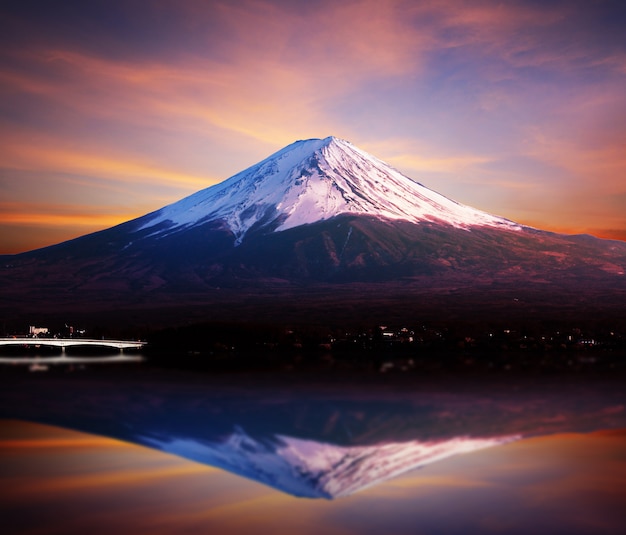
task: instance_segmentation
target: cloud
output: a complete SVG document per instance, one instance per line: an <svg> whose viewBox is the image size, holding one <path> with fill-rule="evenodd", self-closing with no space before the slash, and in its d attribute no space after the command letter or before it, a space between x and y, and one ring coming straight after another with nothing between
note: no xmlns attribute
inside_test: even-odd
<svg viewBox="0 0 626 535"><path fill-rule="evenodd" d="M553 205L563 225L581 231L598 227L597 222L602 220L608 229L626 229L626 186L623 181L626 174L626 122L626 93L602 90L598 87L582 91L556 105L553 112L542 121L528 127L522 149L529 157L548 164L557 170L562 179L553 183Z"/></svg>
<svg viewBox="0 0 626 535"><path fill-rule="evenodd" d="M623 153L626 53L618 17L609 3L561 1L540 4L524 1L494 2L453 0L413 2L407 0L295 3L280 0L162 2L76 5L72 10L45 7L33 13L18 6L6 11L0 51L0 154L6 181L14 178L13 170L40 172L43 181L57 182L59 191L78 180L108 194L102 198L113 214L122 212L109 193L118 190L121 200L129 189L145 186L154 208L225 178L297 139L337 135L351 140L416 178L433 172L454 199L454 188L482 183L496 213L503 213L496 199L506 199L510 190L539 187L529 165L504 169L504 162L534 161L543 166L546 198L567 181L568 195L559 196L565 210L576 211L577 196L589 196L590 177L601 177L602 187L594 189L609 199L620 192L619 177L623 177ZM620 229L623 220L616 216L593 226ZM527 210L542 205L529 197ZM500 175L488 172L499 165Z"/></svg>
<svg viewBox="0 0 626 535"><path fill-rule="evenodd" d="M402 170L407 176L419 180L420 174L424 172L435 173L460 173L470 168L477 168L494 160L488 155L458 153L455 147L445 147L429 144L408 138L393 138L382 141L374 141L369 143L371 153L380 157L387 162Z"/></svg>
<svg viewBox="0 0 626 535"><path fill-rule="evenodd" d="M198 176L167 168L149 161L142 161L135 156L124 154L111 154L99 153L88 148L73 148L46 138L40 138L36 144L25 142L5 140L0 147L1 166L5 169L37 171L51 173L86 174L92 177L104 177L110 181L152 183L156 180L166 184L170 183L179 187L198 189L211 185L211 180L204 176ZM213 183L221 181L214 179Z"/></svg>
<svg viewBox="0 0 626 535"><path fill-rule="evenodd" d="M58 226L72 228L80 227L101 228L112 226L132 218L132 213L122 213L114 214L104 210L101 206L94 205L90 206L84 205L79 207L71 205L44 203L8 203L0 202L0 211L2 215L0 222L4 225L18 225L31 226L35 225Z"/></svg>

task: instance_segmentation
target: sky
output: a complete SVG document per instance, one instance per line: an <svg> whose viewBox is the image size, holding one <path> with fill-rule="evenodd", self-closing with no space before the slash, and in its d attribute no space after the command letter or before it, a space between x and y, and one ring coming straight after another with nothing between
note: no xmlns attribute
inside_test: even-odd
<svg viewBox="0 0 626 535"><path fill-rule="evenodd" d="M412 0L299 1L275 0L149 0L37 1L4 1L0 8L0 254L17 253L57 243L138 217L228 178L296 140L334 136L346 139L426 186L457 201L540 229L626 240L626 6L622 0Z"/></svg>

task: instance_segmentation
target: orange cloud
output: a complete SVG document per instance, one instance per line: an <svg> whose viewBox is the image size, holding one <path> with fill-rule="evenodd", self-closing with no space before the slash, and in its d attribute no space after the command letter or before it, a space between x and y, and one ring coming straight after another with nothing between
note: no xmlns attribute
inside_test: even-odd
<svg viewBox="0 0 626 535"><path fill-rule="evenodd" d="M372 75L398 75L414 71L420 60L420 48L428 39L428 31L415 32L405 16L405 3L396 1L382 2L367 0L356 3L352 2L342 3L330 2L305 8L301 6L281 8L270 2L261 2L238 4L226 3L219 5L218 10L226 24L230 47L227 56L238 63L253 68L260 62L264 67L271 63L279 63L297 72L318 89L322 89L329 82L333 82L325 91L342 90ZM204 16L213 16L212 12Z"/></svg>
<svg viewBox="0 0 626 535"><path fill-rule="evenodd" d="M5 169L87 174L106 178L115 181L127 181L131 179L135 182L153 183L157 181L195 190L208 186L221 180L211 179L201 176L196 176L173 170L169 170L160 165L140 160L127 155L109 155L92 152L88 149L72 149L59 144L55 145L54 140L42 140L42 144L33 144L25 142L19 143L9 141L0 145L0 158Z"/></svg>
<svg viewBox="0 0 626 535"><path fill-rule="evenodd" d="M624 152L626 129L602 128L598 131L590 126L578 125L582 133L574 137L566 135L565 130L574 126L565 122L534 129L527 137L526 151L529 156L536 160L545 162L567 179L572 186L564 186L563 179L559 180L550 188L546 188L545 195L551 190L550 200L553 212L554 222L575 232L588 232L597 234L598 222L602 221L605 230L598 233L607 237L619 237L624 235L624 231L609 229L626 229L626 187L623 179L626 174L626 156Z"/></svg>
<svg viewBox="0 0 626 535"><path fill-rule="evenodd" d="M58 50L46 53L43 67L58 64L68 73L63 79L53 81L40 74L29 75L5 73L2 79L7 85L6 91L30 93L39 98L44 98L81 117L91 117L121 125L166 129L185 135L217 136L226 132L261 140L265 143L285 143L292 140L292 134L285 131L286 122L292 125L295 120L305 123L315 122L317 110L314 105L314 89L310 83L311 74L306 76L275 61L268 61L249 68L241 63L224 64L208 59L188 57L174 64L162 63L121 63L75 52ZM42 68L40 54L32 54L25 58Z"/></svg>
<svg viewBox="0 0 626 535"><path fill-rule="evenodd" d="M48 450L52 448L65 448L72 447L81 448L118 447L123 446L123 443L111 439L85 435L80 437L49 437L33 439L22 439L0 440L0 449L8 450L11 449L35 449Z"/></svg>
<svg viewBox="0 0 626 535"><path fill-rule="evenodd" d="M488 155L458 153L456 148L431 145L408 138L389 138L382 141L375 141L364 144L372 154L377 155L382 159L400 169L408 176L419 181L420 173L424 172L435 173L461 173L468 169L477 167L493 161L493 157Z"/></svg>
<svg viewBox="0 0 626 535"><path fill-rule="evenodd" d="M7 74L3 80L19 89L51 99L81 114L161 127L166 120L168 127L184 131L214 129L281 145L294 140L294 129L303 124L303 130L327 133L328 116L325 104L330 99L349 94L371 79L389 76L395 77L413 73L418 69L429 31L414 32L403 16L402 5L397 3L368 2L364 4L330 4L323 9L300 10L280 9L269 3L251 3L243 5L217 5L211 10L197 10L194 15L215 18L216 12L221 15L219 36L210 39L205 52L200 49L159 60L126 61L110 60L78 51L59 48L45 51L20 52L16 58L38 67L29 74ZM210 53L218 40L224 56L220 58Z"/></svg>
<svg viewBox="0 0 626 535"><path fill-rule="evenodd" d="M15 203L9 204L0 202L0 223L4 224L33 226L34 225L57 226L72 228L80 227L103 228L115 225L132 218L136 216L130 213L118 214L112 214L97 206L90 207L86 206L77 207L69 205L37 204L29 204L25 205Z"/></svg>

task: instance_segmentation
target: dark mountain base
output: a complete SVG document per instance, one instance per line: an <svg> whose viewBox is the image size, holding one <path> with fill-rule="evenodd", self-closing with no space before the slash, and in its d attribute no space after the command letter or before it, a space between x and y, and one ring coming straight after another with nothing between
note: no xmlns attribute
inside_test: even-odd
<svg viewBox="0 0 626 535"><path fill-rule="evenodd" d="M511 285L499 284L470 284L466 281L428 278L404 283L360 283L311 286L304 288L278 286L259 289L215 289L198 294L182 293L173 295L163 294L128 296L114 292L82 292L74 297L48 290L39 296L9 293L0 308L0 325L8 332L16 330L21 332L29 325L63 324L68 323L90 329L100 327L106 332L149 331L166 327L212 322L247 324L301 325L350 328L381 325L413 325L425 322L446 325L462 324L493 325L505 328L512 325L536 325L555 323L586 325L626 325L626 288L609 287L598 284L582 288L520 281Z"/></svg>
<svg viewBox="0 0 626 535"><path fill-rule="evenodd" d="M272 234L250 232L250 237L237 247L232 246L232 236L213 224L157 239L137 234L134 222L49 248L0 259L0 326L6 332L23 332L28 325L68 324L110 332L144 332L166 327L211 322L245 324L306 325L336 328L427 323L517 325L551 322L613 324L626 319L626 244L581 236L565 236L527 229L517 231L485 228L460 229L448 225L414 224L362 216L344 216Z"/></svg>

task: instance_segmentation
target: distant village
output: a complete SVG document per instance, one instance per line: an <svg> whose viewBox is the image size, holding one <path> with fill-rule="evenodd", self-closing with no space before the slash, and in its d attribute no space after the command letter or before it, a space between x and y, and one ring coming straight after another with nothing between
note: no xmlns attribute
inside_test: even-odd
<svg viewBox="0 0 626 535"><path fill-rule="evenodd" d="M406 372L412 370L462 369L467 370L529 370L626 369L626 331L609 328L548 327L516 328L503 327L490 329L478 326L438 326L422 324L415 326L396 326L380 325L371 328L353 329L331 329L307 326L282 328L276 327L228 325L200 325L162 331L149 338L151 347L156 353L168 356L184 349L187 363L194 362L205 364L215 362L227 363L268 361L290 365L325 363L329 366L365 368L383 372Z"/></svg>
<svg viewBox="0 0 626 535"><path fill-rule="evenodd" d="M294 326L231 324L202 324L158 330L146 334L148 345L144 350L152 362L159 365L212 369L259 368L285 368L306 366L332 368L362 368L384 373L454 369L467 371L580 370L626 370L626 331L606 326L593 327L549 326L501 327L493 328L475 325L432 325L421 323L414 326L378 325L374 327L345 329L314 326ZM101 337L101 332L96 333L65 324L62 328L52 329L45 326L29 326L28 332L3 334L19 338L62 338Z"/></svg>
<svg viewBox="0 0 626 535"><path fill-rule="evenodd" d="M29 338L65 338L84 337L86 334L86 329L76 329L72 326L65 324L64 327L53 332L49 327L44 327L29 325L27 333L2 333L6 337Z"/></svg>

